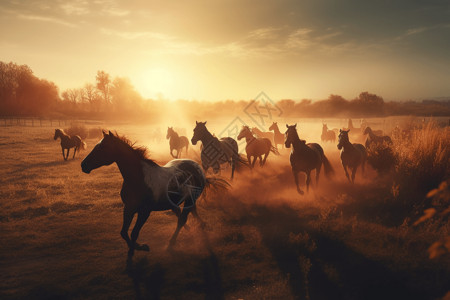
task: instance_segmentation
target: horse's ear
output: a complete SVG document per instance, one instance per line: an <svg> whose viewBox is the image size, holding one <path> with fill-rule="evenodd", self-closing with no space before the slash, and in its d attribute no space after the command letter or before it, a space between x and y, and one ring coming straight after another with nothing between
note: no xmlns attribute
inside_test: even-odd
<svg viewBox="0 0 450 300"><path fill-rule="evenodd" d="M109 133L110 136L114 136L112 132L110 130Z"/></svg>
<svg viewBox="0 0 450 300"><path fill-rule="evenodd" d="M350 130L349 128L347 131L347 134Z"/></svg>
<svg viewBox="0 0 450 300"><path fill-rule="evenodd" d="M103 137L106 137L107 135L106 131L104 130L102 130Z"/></svg>
<svg viewBox="0 0 450 300"><path fill-rule="evenodd" d="M286 123L286 128L289 129L289 125L287 124Z"/></svg>
<svg viewBox="0 0 450 300"><path fill-rule="evenodd" d="M206 122L205 120L204 125L206 125L207 121Z"/></svg>
<svg viewBox="0 0 450 300"><path fill-rule="evenodd" d="M199 124L197 120L196 123L197 126Z"/></svg>
<svg viewBox="0 0 450 300"><path fill-rule="evenodd" d="M297 128L297 123L295 123L294 128Z"/></svg>

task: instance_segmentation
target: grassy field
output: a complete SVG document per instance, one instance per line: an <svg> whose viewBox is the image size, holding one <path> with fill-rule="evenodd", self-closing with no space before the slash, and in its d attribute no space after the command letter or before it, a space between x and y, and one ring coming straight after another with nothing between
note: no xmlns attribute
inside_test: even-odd
<svg viewBox="0 0 450 300"><path fill-rule="evenodd" d="M41 128L8 126L0 128L0 214L1 234L0 257L0 299L7 299L313 299L441 299L450 291L450 260L448 254L431 260L427 250L432 243L450 234L447 217L444 223L431 220L416 226L411 226L424 208L397 195L407 190L414 190L409 181L393 180L390 174L380 176L370 167L363 178L358 172L355 185L349 184L344 176L335 144L324 145L324 149L337 173L332 182L322 177L318 189L314 187L307 196L296 194L288 160L288 151L284 148L279 157L270 156L265 168L238 172L230 190L226 192L209 191L206 198L199 203L199 213L207 225L202 229L193 217L188 220L189 229L182 229L174 253L165 251L176 224L176 218L172 212L153 212L141 232L138 240L150 245L150 252L136 252L133 267L126 269L127 246L119 234L122 221L122 204L119 195L122 179L116 165L99 168L88 175L81 172L80 162L97 142L96 138L86 139L88 149L67 162L63 160L59 143L53 140L53 128ZM109 125L107 129L116 130L150 149L151 156L161 165L169 161L168 142L163 138L156 148L152 137L147 136L152 127L124 125ZM448 160L449 139L438 135L430 138L429 143L440 143L441 158L433 162L438 166ZM423 165L407 163L410 154L406 153L398 169L408 174ZM198 161L198 147L191 146L189 157ZM444 175L448 178L448 168L444 167ZM228 176L230 170L225 170L223 175Z"/></svg>

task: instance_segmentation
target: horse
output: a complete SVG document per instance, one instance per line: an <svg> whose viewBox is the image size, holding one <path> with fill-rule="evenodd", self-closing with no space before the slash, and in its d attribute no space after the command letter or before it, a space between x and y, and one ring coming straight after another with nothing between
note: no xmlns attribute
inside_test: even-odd
<svg viewBox="0 0 450 300"><path fill-rule="evenodd" d="M170 139L169 141L170 149L170 153L173 158L179 158L181 157L181 153L184 147L186 148L186 156L188 153L189 141L187 137L185 136L179 136L177 132L176 133L172 127L168 127L166 138L166 139ZM177 150L177 156L173 155L173 150Z"/></svg>
<svg viewBox="0 0 450 300"><path fill-rule="evenodd" d="M329 141L334 143L336 139L336 135L334 131L332 130L328 130L327 124L323 124L322 132L321 136L321 140L322 142L326 142Z"/></svg>
<svg viewBox="0 0 450 300"><path fill-rule="evenodd" d="M323 164L324 168L325 174L329 179L333 175L334 171L329 161L325 155L322 147L316 143L310 143L306 144L306 141L299 138L297 131L296 124L291 126L287 124L286 125L287 130L285 134L286 136L285 144L286 148L290 148L292 146L290 157L290 162L297 190L301 196L305 193L299 188L298 173L302 172L306 173L306 179L307 193L309 190L309 186L311 179L310 173L315 168L316 180L316 186L318 186L320 172Z"/></svg>
<svg viewBox="0 0 450 300"><path fill-rule="evenodd" d="M226 137L219 139L209 132L206 126L206 122L196 122L196 126L193 130L193 136L191 140L192 144L196 145L198 141L202 141L201 158L202 166L206 173L210 166L215 174L219 173L221 164L228 163L232 166L231 174L231 179L233 179L235 169L238 163L242 164L246 164L238 152L238 144L232 137Z"/></svg>
<svg viewBox="0 0 450 300"><path fill-rule="evenodd" d="M274 144L274 132L268 131L270 132L264 132L259 129L260 128L254 127L251 130L251 132L255 135L260 138L266 138L270 140L272 144L273 142Z"/></svg>
<svg viewBox="0 0 450 300"><path fill-rule="evenodd" d="M240 140L245 137L246 141L246 150L248 162L251 168L253 168L258 156L260 161L260 166L264 165L268 156L271 151L278 156L279 154L278 150L272 146L271 140L267 138L263 138L255 137L250 130L249 126L243 126L243 127L237 138ZM252 155L254 158L252 163L251 159ZM264 159L262 159L262 155L264 155Z"/></svg>
<svg viewBox="0 0 450 300"><path fill-rule="evenodd" d="M386 145L392 144L392 139L388 136L379 136L374 133L370 127L366 127L364 131L364 135L368 135L366 140L365 143L365 147L368 148L373 144L376 145L381 145L384 143L388 144Z"/></svg>
<svg viewBox="0 0 450 300"><path fill-rule="evenodd" d="M103 132L103 138L84 159L81 164L82 171L88 174L95 169L116 163L123 178L122 188L120 194L124 206L123 213L123 224L120 234L128 246L128 262L130 262L136 250L149 251L148 245L136 243L140 231L152 211L161 211L172 210L178 217L177 227L170 240L168 250L173 248L181 228L185 225L190 211L203 226L203 222L196 212L196 202L206 188L212 185L216 187L228 187L228 183L222 179L207 178L198 163L189 159L175 159L162 166L147 157L147 148L134 146L126 137L121 137L109 131L109 133ZM128 231L135 214L137 214L137 220L129 237Z"/></svg>
<svg viewBox="0 0 450 300"><path fill-rule="evenodd" d="M283 148L285 138L284 134L280 132L279 128L277 124L277 122L273 122L273 123L269 128L269 130L274 131L274 144L277 149L278 149L277 146L279 143Z"/></svg>
<svg viewBox="0 0 450 300"><path fill-rule="evenodd" d="M350 130L340 130L340 133L338 137L338 143L337 148L342 151L340 155L345 174L350 183L351 182L354 183L355 176L358 166L361 165L362 169L362 175L364 172L365 162L367 158L367 151L365 147L361 144L357 143L352 144L349 140L348 134ZM347 169L348 166L352 172L351 181Z"/></svg>
<svg viewBox="0 0 450 300"><path fill-rule="evenodd" d="M85 150L86 148L86 144L81 138L79 135L71 136L65 133L64 130L60 129L55 129L54 138L54 140L57 140L57 138L60 138L61 142L62 153L64 160L67 160L69 155L70 148L74 148L73 159L74 159L76 152L78 152L81 150ZM67 153L65 156L65 149L67 149Z"/></svg>

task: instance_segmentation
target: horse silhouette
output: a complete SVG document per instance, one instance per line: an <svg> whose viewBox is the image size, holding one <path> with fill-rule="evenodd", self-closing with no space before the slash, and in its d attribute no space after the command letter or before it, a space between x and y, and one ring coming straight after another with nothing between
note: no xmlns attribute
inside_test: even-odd
<svg viewBox="0 0 450 300"><path fill-rule="evenodd" d="M246 141L246 152L249 165L253 168L257 158L259 157L260 162L260 166L264 165L270 152L272 152L277 155L279 155L278 150L272 146L271 140L267 138L263 138L255 137L250 130L249 126L243 126L243 127L237 138L240 140L245 137ZM253 157L253 162L251 161L251 157ZM262 159L262 155L264 155L264 159Z"/></svg>
<svg viewBox="0 0 450 300"><path fill-rule="evenodd" d="M290 148L292 146L290 157L290 162L297 190L299 194L303 195L305 193L299 188L298 173L302 172L306 173L306 181L307 193L309 190L309 186L311 179L311 171L315 168L316 178L316 186L318 186L320 172L323 164L324 168L325 174L329 178L333 175L334 171L329 161L325 155L322 147L316 143L310 143L306 144L306 141L299 138L297 131L296 124L291 126L286 123L287 130L285 134L286 136L285 144L286 148Z"/></svg>
<svg viewBox="0 0 450 300"><path fill-rule="evenodd" d="M231 179L233 179L235 169L238 164L242 164L246 165L246 163L238 152L238 144L232 137L226 137L219 139L209 132L206 126L206 122L196 122L196 126L193 131L194 133L191 141L193 145L196 145L198 141L202 141L201 156L202 166L206 173L210 166L215 174L220 173L220 165L228 163L232 166L231 175Z"/></svg>
<svg viewBox="0 0 450 300"><path fill-rule="evenodd" d="M122 229L120 233L128 246L128 257L130 262L135 250L149 251L149 247L145 244L140 244L136 242L140 231L152 211L159 211L172 210L178 217L177 227L170 240L168 249L172 249L175 244L179 232L186 222L190 212L203 224L196 210L196 201L200 196L205 188L212 185L218 187L229 187L225 180L206 177L200 165L194 161L187 159L175 159L162 166L147 157L146 148L134 146L127 138L118 136L109 131L109 133L103 132L103 138L86 157L81 164L82 171L88 174L93 170L100 167L116 163L123 177L123 183L120 195L124 205ZM130 225L136 212L137 219L130 237L128 233Z"/></svg>
<svg viewBox="0 0 450 300"><path fill-rule="evenodd" d="M392 139L388 136L379 136L374 133L370 127L366 127L364 131L364 135L368 135L366 140L365 143L365 147L368 148L372 145L379 145L384 144L384 143L388 145L392 144Z"/></svg>
<svg viewBox="0 0 450 300"><path fill-rule="evenodd" d="M329 141L334 143L336 139L336 135L334 131L332 130L328 130L327 124L323 124L322 132L321 136L321 140L322 142L326 142Z"/></svg>
<svg viewBox="0 0 450 300"><path fill-rule="evenodd" d="M69 155L70 148L74 148L73 159L75 156L75 154L81 150L85 150L86 148L86 144L81 138L79 135L71 136L65 133L64 130L60 129L55 129L54 138L56 141L59 137L61 141L62 156L63 155L64 160L67 160ZM65 149L67 149L67 154L65 154Z"/></svg>
<svg viewBox="0 0 450 300"><path fill-rule="evenodd" d="M177 132L171 127L168 127L167 133L166 135L166 139L169 139L170 151L171 156L174 158L180 158L183 148L186 148L186 156L188 153L189 141L187 137L185 136L179 136ZM173 150L177 151L176 155L173 154Z"/></svg>
<svg viewBox="0 0 450 300"><path fill-rule="evenodd" d="M278 145L279 143L282 147L284 146L285 136L283 133L281 133L277 124L277 122L273 122L271 126L270 125L269 130L274 131L274 144L277 149L278 149Z"/></svg>
<svg viewBox="0 0 450 300"><path fill-rule="evenodd" d="M357 143L352 144L349 140L348 134L350 130L340 130L340 133L338 137L338 143L337 148L342 151L340 155L345 174L350 183L351 182L354 183L355 176L358 166L361 165L362 169L362 174L364 174L365 162L367 158L367 151L365 147L361 144ZM347 169L347 167L352 170L351 181Z"/></svg>

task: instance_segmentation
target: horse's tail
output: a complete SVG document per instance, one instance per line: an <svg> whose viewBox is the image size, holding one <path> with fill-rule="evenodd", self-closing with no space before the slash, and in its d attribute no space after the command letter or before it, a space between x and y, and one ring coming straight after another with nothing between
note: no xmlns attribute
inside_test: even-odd
<svg viewBox="0 0 450 300"><path fill-rule="evenodd" d="M226 191L230 189L231 187L230 183L225 179L220 177L214 176L210 176L205 178L205 189L204 189L202 194L202 198L205 199L207 198L207 194L211 189L217 192L218 191Z"/></svg>
<svg viewBox="0 0 450 300"><path fill-rule="evenodd" d="M233 158L234 162L236 162L235 166L237 171L241 169L242 166L249 168L251 168L250 167L249 163L247 159L244 155L237 153Z"/></svg>
<svg viewBox="0 0 450 300"><path fill-rule="evenodd" d="M81 148L80 146L81 150L86 150L87 146L86 142L82 141L81 142L81 146L80 144Z"/></svg>
<svg viewBox="0 0 450 300"><path fill-rule="evenodd" d="M326 177L329 179L334 176L334 170L332 166L327 158L323 152L322 155L322 160Z"/></svg>
<svg viewBox="0 0 450 300"><path fill-rule="evenodd" d="M274 154L279 156L280 155L281 155L276 147L275 147L271 145L270 147L270 151L274 153Z"/></svg>

